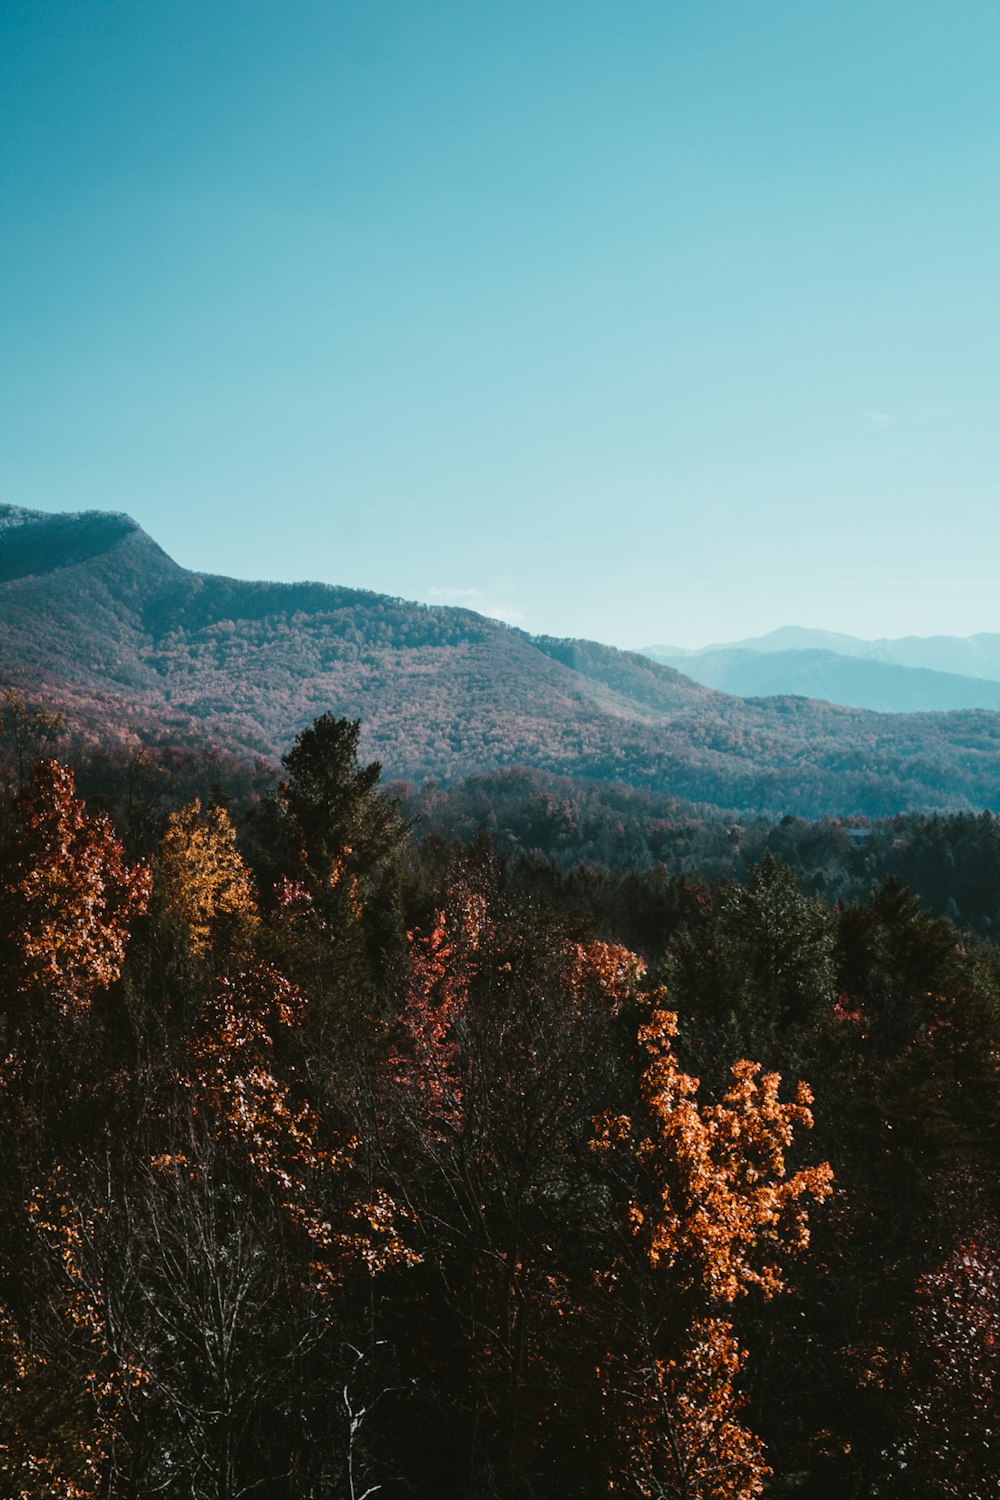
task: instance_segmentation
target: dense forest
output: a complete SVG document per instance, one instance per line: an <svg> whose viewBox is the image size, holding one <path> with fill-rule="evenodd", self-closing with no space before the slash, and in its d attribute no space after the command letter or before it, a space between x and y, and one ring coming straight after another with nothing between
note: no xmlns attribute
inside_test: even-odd
<svg viewBox="0 0 1000 1500"><path fill-rule="evenodd" d="M892 876L898 878L931 911L986 939L1000 931L1000 821L994 813L902 814L882 820L739 817L722 818L715 812L620 784L595 783L521 768L468 779L445 788L432 784L398 788L406 809L425 827L467 843L485 829L505 852L555 867L570 880L578 898L591 882L606 896L610 884L625 885L632 903L642 904L641 891L658 889L665 874L712 882L724 880L743 882L768 854L793 870L802 889L836 906L862 901Z"/></svg>
<svg viewBox="0 0 1000 1500"><path fill-rule="evenodd" d="M0 1061L6 1151L0 1181L0 1470L4 1495L77 1499L348 1497L729 1500L765 1496L993 1500L1000 1475L1000 969L994 947L999 829L992 815L849 824L703 820L625 788L602 799L533 772L450 790L387 788L359 754L359 724L325 715L298 736L279 773L201 751L73 744L55 719L9 695L3 705L0 825Z"/></svg>

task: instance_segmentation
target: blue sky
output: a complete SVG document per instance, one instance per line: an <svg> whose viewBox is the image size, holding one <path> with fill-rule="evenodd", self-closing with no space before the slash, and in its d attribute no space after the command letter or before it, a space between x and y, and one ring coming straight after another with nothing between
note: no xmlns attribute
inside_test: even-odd
<svg viewBox="0 0 1000 1500"><path fill-rule="evenodd" d="M6 0L0 12L0 499L46 510L125 509L185 566L247 577L313 578L493 611L532 630L632 645L733 639L792 622L868 635L1000 630L1000 14L995 0L656 0L441 3L435 0Z"/></svg>

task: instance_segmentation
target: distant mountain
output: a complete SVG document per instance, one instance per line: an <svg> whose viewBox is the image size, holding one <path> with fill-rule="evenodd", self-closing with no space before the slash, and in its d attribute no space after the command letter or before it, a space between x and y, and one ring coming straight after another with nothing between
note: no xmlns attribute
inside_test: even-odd
<svg viewBox="0 0 1000 1500"><path fill-rule="evenodd" d="M752 651L758 653L783 653L813 651L832 652L841 656L1000 682L1000 633L982 633L965 638L946 636L887 638L868 640L848 635L787 625L761 636L728 643L711 645L695 651L666 646L643 647L642 653L662 663L683 660L687 662L723 651Z"/></svg>
<svg viewBox="0 0 1000 1500"><path fill-rule="evenodd" d="M0 655L7 683L59 707L95 735L131 730L159 739L198 733L242 754L279 755L301 729L324 710L362 719L364 753L379 756L391 777L451 779L511 766L631 785L714 808L800 814L886 814L909 808L975 808L1000 804L1000 715L985 711L946 715L878 715L787 696L747 700L721 693L645 656L588 642L534 637L462 609L424 606L365 591L314 583L252 583L182 570L129 517L95 512L55 516L0 506Z"/></svg>
<svg viewBox="0 0 1000 1500"><path fill-rule="evenodd" d="M1000 682L962 676L815 649L760 651L731 647L656 659L679 668L700 683L743 697L795 694L847 706L887 712L953 711L978 708L1000 711Z"/></svg>
<svg viewBox="0 0 1000 1500"><path fill-rule="evenodd" d="M718 651L746 649L761 652L792 651L810 649L831 650L846 655L866 655L873 644L853 636L795 626L785 626L761 636L727 643L713 643L701 648L685 648L662 644L641 648L641 653L655 660L665 660L680 657L691 658Z"/></svg>

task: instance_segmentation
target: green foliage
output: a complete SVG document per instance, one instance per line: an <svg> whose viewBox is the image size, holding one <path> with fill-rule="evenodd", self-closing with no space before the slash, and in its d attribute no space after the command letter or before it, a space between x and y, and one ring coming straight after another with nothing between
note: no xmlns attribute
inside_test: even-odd
<svg viewBox="0 0 1000 1500"><path fill-rule="evenodd" d="M681 1010L695 1017L718 1043L722 1038L739 1053L763 1053L770 1062L776 1060L774 1050L827 1025L832 1017L835 988L835 928L829 908L801 893L791 872L769 854L754 870L745 886L723 885L704 905L695 908L672 946L668 972L671 989Z"/></svg>
<svg viewBox="0 0 1000 1500"><path fill-rule="evenodd" d="M355 876L368 876L400 849L411 827L400 815L398 802L377 788L382 768L377 761L361 767L356 760L361 723L324 714L298 736L283 762L289 776L281 792L281 805L294 827L307 867L320 882L328 883L335 869L345 869Z"/></svg>

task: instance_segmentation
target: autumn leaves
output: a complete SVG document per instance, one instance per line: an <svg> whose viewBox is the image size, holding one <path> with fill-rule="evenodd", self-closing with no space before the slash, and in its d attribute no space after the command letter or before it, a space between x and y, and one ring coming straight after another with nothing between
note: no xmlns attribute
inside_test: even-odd
<svg viewBox="0 0 1000 1500"><path fill-rule="evenodd" d="M66 767L45 762L20 800L2 872L4 1121L11 1147L4 1183L0 1328L0 1475L14 1496L179 1495L229 1500L281 1472L281 1496L327 1494L366 1467L356 1424L337 1425L330 1394L383 1358L385 1409L405 1436L447 1400L458 1415L440 1489L517 1498L555 1464L610 1493L738 1500L759 1493L767 1467L760 1442L740 1420L742 1352L726 1309L742 1296L775 1297L808 1241L807 1204L829 1193L828 1167L789 1167L796 1136L811 1126L808 1089L783 1103L777 1077L739 1060L719 1102L706 1104L676 1055L678 1022L635 953L579 934L509 891L490 854L452 856L414 904L427 912L395 946L386 937L392 893L404 879L406 825L377 785L379 768L356 764L357 726L326 718L300 738L286 763L290 779L257 824L255 870L243 858L225 807L194 802L170 816L152 861L129 862L109 823L85 810ZM428 1485L412 1439L413 1487Z"/></svg>
<svg viewBox="0 0 1000 1500"><path fill-rule="evenodd" d="M74 792L73 773L53 760L40 763L15 808L15 834L2 885L2 938L8 954L13 987L21 994L69 1014L85 1011L96 988L106 988L118 979L132 923L147 910L152 875L145 865L127 865L122 846L106 819L89 816Z"/></svg>

